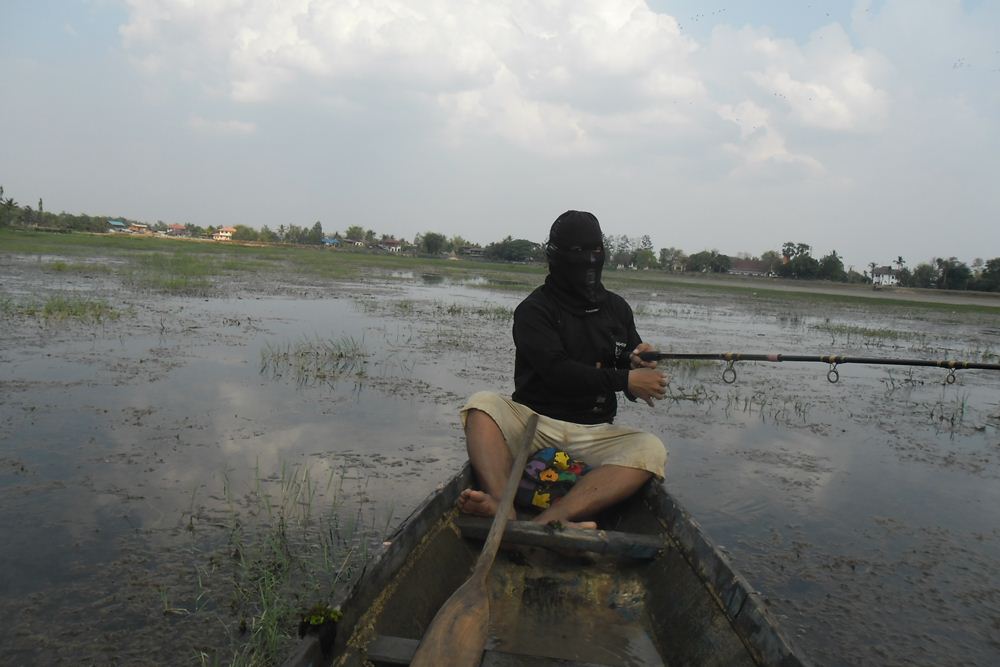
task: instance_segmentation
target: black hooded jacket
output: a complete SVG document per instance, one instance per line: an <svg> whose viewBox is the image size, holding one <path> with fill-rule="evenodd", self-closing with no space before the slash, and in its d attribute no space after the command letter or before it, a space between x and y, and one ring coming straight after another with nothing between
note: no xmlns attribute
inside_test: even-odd
<svg viewBox="0 0 1000 667"><path fill-rule="evenodd" d="M629 355L641 341L635 327L632 310L623 298L609 291L596 312L581 313L560 306L561 301L547 283L535 290L515 309L513 335L516 348L514 401L524 404L541 414L561 420L584 424L611 423L617 411L616 392L628 390Z"/></svg>

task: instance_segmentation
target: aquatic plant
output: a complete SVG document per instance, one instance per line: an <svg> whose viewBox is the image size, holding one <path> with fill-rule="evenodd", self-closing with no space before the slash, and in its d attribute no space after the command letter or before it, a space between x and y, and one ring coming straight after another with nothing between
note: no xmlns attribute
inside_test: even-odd
<svg viewBox="0 0 1000 667"><path fill-rule="evenodd" d="M121 312L103 300L74 296L53 295L48 298L43 302L31 301L16 301L10 297L0 299L0 312L7 316L16 316L42 319L46 321L78 320L83 322L96 323L107 320L116 320L120 318Z"/></svg>
<svg viewBox="0 0 1000 667"><path fill-rule="evenodd" d="M261 353L261 373L269 373L277 379L289 373L300 385L333 380L340 376L351 373L363 373L363 365L369 355L362 341L357 340L352 337L343 337L338 339L305 339L296 342L276 343L266 343Z"/></svg>
<svg viewBox="0 0 1000 667"><path fill-rule="evenodd" d="M812 408L812 403L799 397L786 397L778 395L772 390L765 390L761 389L748 394L743 394L738 390L731 391L725 396L726 402L723 408L724 415L730 416L735 412L741 412L749 416L758 416L762 423L770 422L776 424L794 425L807 423L809 413Z"/></svg>
<svg viewBox="0 0 1000 667"><path fill-rule="evenodd" d="M209 256L166 252L147 252L132 256L130 267L122 270L122 278L128 284L137 288L175 295L203 296L211 293L213 286L211 277L219 273L215 267L215 259Z"/></svg>
<svg viewBox="0 0 1000 667"><path fill-rule="evenodd" d="M884 385L887 396L899 389L903 388L910 389L923 385L925 381L916 376L916 369L913 367L907 367L902 370L886 368L886 378L880 378L880 382Z"/></svg>
<svg viewBox="0 0 1000 667"><path fill-rule="evenodd" d="M280 471L267 475L257 465L252 489L238 494L227 472L223 476L223 492L226 508L222 515L192 504L192 512L182 520L195 543L191 551L197 583L189 580L185 591L172 591L162 585L157 590L165 615L202 615L221 624L230 640L229 656L203 650L196 653L202 665L221 664L253 666L277 664L290 649L304 623L321 619L320 624L337 617L335 602L341 588L353 580L368 554L368 543L383 540L385 533L374 528L374 512L371 524L363 519L366 508L363 492L350 494L360 499L356 509L346 505L343 487L347 469L331 467L325 483L315 481L311 468L281 463ZM185 596L194 599L185 606L173 600Z"/></svg>
<svg viewBox="0 0 1000 667"><path fill-rule="evenodd" d="M463 304L451 303L446 306L442 304L437 305L437 310L442 310L451 316L465 318L469 318L474 317L494 321L508 321L513 319L513 308L506 306L494 304L479 305L473 306Z"/></svg>
<svg viewBox="0 0 1000 667"><path fill-rule="evenodd" d="M718 399L718 394L712 390L709 389L702 384L699 384L691 388L680 386L668 385L665 398L674 403L683 401L687 401L699 404L707 403L710 404Z"/></svg>
<svg viewBox="0 0 1000 667"><path fill-rule="evenodd" d="M946 429L953 435L962 426L969 408L968 403L969 396L966 391L958 394L949 400L944 395L935 403L931 405L928 416L931 422Z"/></svg>
<svg viewBox="0 0 1000 667"><path fill-rule="evenodd" d="M919 343L926 341L926 334L918 332L907 332L886 328L872 328L855 325L834 323L828 320L822 323L812 325L812 329L831 334L831 342L849 346L853 344L857 344L867 347L879 347L890 341L911 340Z"/></svg>

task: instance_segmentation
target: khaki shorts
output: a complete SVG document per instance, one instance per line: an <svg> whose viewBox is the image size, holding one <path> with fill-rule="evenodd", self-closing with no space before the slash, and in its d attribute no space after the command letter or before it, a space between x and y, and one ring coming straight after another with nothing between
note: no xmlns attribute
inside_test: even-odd
<svg viewBox="0 0 1000 667"><path fill-rule="evenodd" d="M667 456L666 448L660 439L654 435L624 426L604 423L593 425L577 424L540 415L532 447L535 452L548 446L564 450L574 458L594 467L610 464L645 470L663 480ZM500 428L509 449L520 444L529 416L535 412L530 408L495 393L482 391L471 396L460 412L464 428L469 410L479 410L489 415Z"/></svg>

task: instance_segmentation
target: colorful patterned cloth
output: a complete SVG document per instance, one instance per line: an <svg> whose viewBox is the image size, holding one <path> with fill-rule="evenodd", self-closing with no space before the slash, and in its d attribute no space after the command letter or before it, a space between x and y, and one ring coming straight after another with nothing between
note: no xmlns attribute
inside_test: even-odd
<svg viewBox="0 0 1000 667"><path fill-rule="evenodd" d="M567 452L551 447L547 447L536 452L528 459L514 500L518 506L542 511L566 495L579 478L589 472L590 468L583 462L572 460Z"/></svg>

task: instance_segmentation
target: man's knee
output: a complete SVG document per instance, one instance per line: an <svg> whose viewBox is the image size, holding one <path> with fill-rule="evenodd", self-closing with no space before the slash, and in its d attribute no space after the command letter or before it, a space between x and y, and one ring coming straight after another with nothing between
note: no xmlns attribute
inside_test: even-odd
<svg viewBox="0 0 1000 667"><path fill-rule="evenodd" d="M480 391L473 394L466 402L460 411L463 424L467 429L469 420L473 418L479 420L483 417L489 417L493 421L492 414L500 414L505 407L503 400L499 395L493 392L485 391Z"/></svg>
<svg viewBox="0 0 1000 667"><path fill-rule="evenodd" d="M647 471L659 478L664 476L668 455L667 449L661 439L651 433L642 433L633 446L631 456L637 467Z"/></svg>

